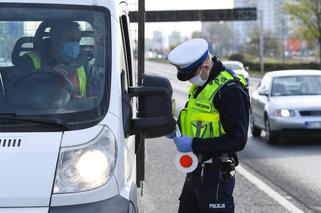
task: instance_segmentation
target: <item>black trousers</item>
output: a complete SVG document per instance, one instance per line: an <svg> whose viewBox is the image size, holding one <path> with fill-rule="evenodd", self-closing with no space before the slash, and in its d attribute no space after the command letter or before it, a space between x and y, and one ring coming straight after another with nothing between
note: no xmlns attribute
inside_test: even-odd
<svg viewBox="0 0 321 213"><path fill-rule="evenodd" d="M199 165L197 169L192 173L187 174L183 188L182 192L179 199L180 203L178 213L209 213L213 212L228 213L234 213L234 205L233 192L235 185L235 180L234 176L230 176L227 178L223 178L222 174L219 170L214 168L211 164L206 164L203 173L203 178L201 178L201 166Z"/></svg>

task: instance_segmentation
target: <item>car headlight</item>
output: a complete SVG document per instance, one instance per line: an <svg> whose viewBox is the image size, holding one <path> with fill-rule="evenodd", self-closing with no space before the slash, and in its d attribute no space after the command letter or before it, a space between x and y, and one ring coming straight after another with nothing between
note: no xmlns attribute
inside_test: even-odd
<svg viewBox="0 0 321 213"><path fill-rule="evenodd" d="M295 112L294 110L284 109L279 109L281 110L276 110L275 113L276 116L281 117L291 117L295 116Z"/></svg>
<svg viewBox="0 0 321 213"><path fill-rule="evenodd" d="M54 193L65 193L85 191L100 187L106 183L112 176L115 168L117 151L116 148L116 141L114 136L110 130L106 127L104 127L97 137L84 145L65 148L61 148L57 169L54 189Z"/></svg>

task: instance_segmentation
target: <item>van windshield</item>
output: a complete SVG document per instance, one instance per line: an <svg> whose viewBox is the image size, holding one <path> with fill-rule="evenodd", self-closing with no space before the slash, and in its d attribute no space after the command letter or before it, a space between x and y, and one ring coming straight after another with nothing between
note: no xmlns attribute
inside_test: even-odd
<svg viewBox="0 0 321 213"><path fill-rule="evenodd" d="M23 131L28 128L34 131L48 131L47 127L35 122L26 122L28 117L47 119L56 119L68 125L70 129L78 129L92 126L101 121L107 111L109 101L110 69L111 65L110 30L110 14L108 10L99 7L69 6L53 6L24 4L3 4L0 8L0 131ZM19 118L24 119L9 119L7 116Z"/></svg>

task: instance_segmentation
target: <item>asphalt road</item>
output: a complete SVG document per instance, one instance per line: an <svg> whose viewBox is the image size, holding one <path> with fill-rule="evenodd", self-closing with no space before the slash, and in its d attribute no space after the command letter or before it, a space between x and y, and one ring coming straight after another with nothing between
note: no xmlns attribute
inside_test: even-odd
<svg viewBox="0 0 321 213"><path fill-rule="evenodd" d="M249 135L248 143L245 149L239 153L240 165L279 194L287 201L296 206L298 211L292 209L277 199L272 199L273 195L263 191L260 186L256 185L238 171L236 175L237 180L235 192L236 213L255 212L321 212L321 141L300 140L294 141L285 140L277 145L269 145L261 138L254 138ZM185 175L177 171L174 165L174 158L176 153L176 149L172 142L166 137L154 139L146 140L147 151L146 174L146 179L143 192L144 196L140 198L140 212L149 213L166 213L177 212L178 200ZM168 78L171 82L174 92L174 96L176 100L177 111L184 107L187 97L186 89L188 84L176 80L175 72L175 68L169 65L146 62L146 69L148 74L160 75ZM259 83L259 78L250 78L251 91Z"/></svg>

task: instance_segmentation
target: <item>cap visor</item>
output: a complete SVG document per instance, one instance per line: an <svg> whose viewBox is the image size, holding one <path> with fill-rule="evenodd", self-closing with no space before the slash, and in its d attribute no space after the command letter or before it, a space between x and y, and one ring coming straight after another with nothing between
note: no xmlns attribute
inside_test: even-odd
<svg viewBox="0 0 321 213"><path fill-rule="evenodd" d="M196 74L197 69L194 70L189 72L182 72L178 71L177 74L177 78L181 81L187 81L191 79L193 76L194 78L195 72Z"/></svg>

